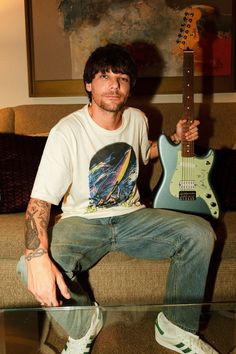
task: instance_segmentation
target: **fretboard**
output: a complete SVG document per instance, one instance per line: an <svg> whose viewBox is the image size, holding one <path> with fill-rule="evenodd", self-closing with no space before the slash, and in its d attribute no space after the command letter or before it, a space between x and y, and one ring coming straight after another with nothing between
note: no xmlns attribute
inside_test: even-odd
<svg viewBox="0 0 236 354"><path fill-rule="evenodd" d="M184 130L187 131L194 118L194 91L193 87L194 75L194 55L192 50L184 50L183 67L183 101L184 117L187 121ZM194 142L189 142L182 138L182 157L194 157Z"/></svg>

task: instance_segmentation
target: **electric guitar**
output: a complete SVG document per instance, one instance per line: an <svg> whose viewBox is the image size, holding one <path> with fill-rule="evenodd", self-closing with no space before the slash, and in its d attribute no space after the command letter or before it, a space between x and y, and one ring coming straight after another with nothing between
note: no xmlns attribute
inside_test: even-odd
<svg viewBox="0 0 236 354"><path fill-rule="evenodd" d="M158 142L159 154L163 170L163 174L161 182L153 202L153 207L167 209L176 210L190 213L207 215L217 219L219 216L219 208L217 200L211 187L209 181L209 176L214 160L214 152L211 148L204 156L195 156L194 149L194 142L183 139L180 144L175 144L168 139L165 135L161 135ZM196 23L200 19L201 15L199 8L195 7L188 9L185 13L184 22L181 26L178 40L179 46L183 51L183 101L184 117L187 121L184 127L184 131L188 131L189 127L194 119L193 106L194 106L193 93L194 63L194 55L193 48L199 39Z"/></svg>

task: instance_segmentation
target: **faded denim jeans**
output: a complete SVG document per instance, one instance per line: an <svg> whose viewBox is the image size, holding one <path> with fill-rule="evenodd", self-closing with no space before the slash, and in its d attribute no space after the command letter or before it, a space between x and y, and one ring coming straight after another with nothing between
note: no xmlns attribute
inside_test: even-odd
<svg viewBox="0 0 236 354"><path fill-rule="evenodd" d="M176 304L199 303L203 301L209 265L214 245L215 235L209 223L202 218L177 212L149 208L145 208L125 215L96 219L89 219L78 217L71 217L63 219L53 227L51 237L51 255L62 272L71 292L72 299L64 305L90 305L90 300L81 290L80 286L74 281L78 272L87 270L106 254L111 251L121 251L130 256L150 260L170 259L170 266L166 285L165 304ZM55 318L72 338L79 338L85 335L90 325L91 314L83 310L79 311L55 311ZM170 306L165 314L169 320L186 330L193 332L198 330L200 311L198 306L190 308ZM26 282L27 276L23 256L18 265L17 270Z"/></svg>

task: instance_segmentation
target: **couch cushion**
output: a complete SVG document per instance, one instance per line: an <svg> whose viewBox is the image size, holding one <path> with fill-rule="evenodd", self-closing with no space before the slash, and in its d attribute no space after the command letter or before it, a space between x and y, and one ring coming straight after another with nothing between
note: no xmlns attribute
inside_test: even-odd
<svg viewBox="0 0 236 354"><path fill-rule="evenodd" d="M166 279L170 263L168 259L158 261L154 260L146 260L134 258L120 252L110 252L97 263L96 266L89 270L89 281L96 300L100 303L105 304L138 304L163 303L163 295L165 291Z"/></svg>
<svg viewBox="0 0 236 354"><path fill-rule="evenodd" d="M31 137L12 134L0 134L0 149L1 153L0 158L0 213L8 213L21 211L25 210L27 206L37 170L47 137Z"/></svg>
<svg viewBox="0 0 236 354"><path fill-rule="evenodd" d="M24 250L24 213L14 213L12 214L4 214L0 215L0 226L1 224L0 233L0 242L1 258L12 259L18 259L23 254Z"/></svg>
<svg viewBox="0 0 236 354"><path fill-rule="evenodd" d="M89 271L89 279L97 301L102 305L141 304L157 304L163 302L163 296L166 283L166 277L169 265L169 261L147 261L134 259L118 253L111 253L104 257L105 258ZM38 306L38 303L22 283L19 276L16 271L17 260L9 259L0 259L0 308L9 307L33 307ZM220 264L218 270L214 269L213 273L211 273L211 279L217 271L217 278L215 284L207 283L210 288L214 287L214 292L213 301L233 301L236 297L236 289L235 285L236 279L236 264L235 259L224 259Z"/></svg>
<svg viewBox="0 0 236 354"><path fill-rule="evenodd" d="M7 259L0 259L0 270L1 268L0 277L0 308L8 308L31 307L38 307L38 302L34 298L32 294L28 291L26 287L21 281L20 277L16 271L17 260Z"/></svg>
<svg viewBox="0 0 236 354"><path fill-rule="evenodd" d="M163 303L163 296L165 292L166 280L170 263L168 259L159 261L151 260L145 260L129 257L122 253L116 252L112 252L107 255L89 271L89 280L96 299L100 304L108 305L127 304L154 304ZM228 258L221 261L218 268L211 269L207 286L206 301L212 301L210 293L214 292L213 301L231 301L235 299L236 293L236 265L235 258ZM217 272L217 280L214 279Z"/></svg>
<svg viewBox="0 0 236 354"><path fill-rule="evenodd" d="M230 258L235 259L236 251L236 211L228 211L223 214L221 219L217 221L216 221L215 225L213 225L217 238L215 253L216 256L222 258Z"/></svg>
<svg viewBox="0 0 236 354"><path fill-rule="evenodd" d="M236 263L235 258L223 258L218 264L214 264L210 267L209 272L208 280L206 286L206 292L205 301L208 302L212 301L217 302L235 301L236 297Z"/></svg>

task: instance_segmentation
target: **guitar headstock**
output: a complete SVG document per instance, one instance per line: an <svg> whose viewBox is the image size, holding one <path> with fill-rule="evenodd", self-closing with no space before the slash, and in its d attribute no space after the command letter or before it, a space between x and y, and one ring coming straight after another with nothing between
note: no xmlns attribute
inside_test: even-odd
<svg viewBox="0 0 236 354"><path fill-rule="evenodd" d="M199 41L199 35L197 27L197 22L201 17L201 12L199 8L197 7L190 7L186 9L185 14L178 36L177 42L179 45L180 49L185 50L192 50L194 47Z"/></svg>

